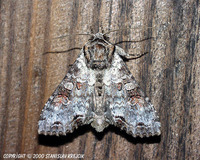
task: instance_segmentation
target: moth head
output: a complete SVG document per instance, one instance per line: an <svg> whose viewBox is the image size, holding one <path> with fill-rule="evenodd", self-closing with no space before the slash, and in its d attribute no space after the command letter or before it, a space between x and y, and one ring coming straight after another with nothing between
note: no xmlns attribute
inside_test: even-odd
<svg viewBox="0 0 200 160"><path fill-rule="evenodd" d="M90 36L89 41L92 41L96 39L104 39L105 41L109 41L109 37L102 33L99 32L95 34L91 34L91 38Z"/></svg>
<svg viewBox="0 0 200 160"><path fill-rule="evenodd" d="M84 54L87 61L87 64L89 68L93 69L102 70L107 68L111 65L113 54L114 54L115 46L108 42L105 38L107 38L103 35L105 34L99 33L92 35L88 42L84 47Z"/></svg>

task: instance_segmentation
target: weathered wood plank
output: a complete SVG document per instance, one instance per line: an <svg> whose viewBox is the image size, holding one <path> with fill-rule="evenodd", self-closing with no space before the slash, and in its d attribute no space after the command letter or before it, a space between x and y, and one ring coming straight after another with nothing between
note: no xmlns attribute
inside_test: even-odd
<svg viewBox="0 0 200 160"><path fill-rule="evenodd" d="M39 154L71 154L84 154L85 159L180 159L199 159L200 131L200 102L199 98L200 92L200 79L199 26L200 8L198 0L183 1L155 0L96 0L92 1L70 0L42 0L1 0L0 5L0 125L0 157L7 153ZM65 137L37 136L37 121L44 104L67 72L69 65L73 63L80 51L75 49L67 53L59 54L42 54L48 51L61 51L77 47L81 48L87 41L88 37L75 35L57 39L57 37L67 34L87 33L112 30L124 28L136 28L109 33L110 42L114 43L130 40L139 40L151 37L155 38L137 43L120 43L119 45L129 53L137 53L150 52L139 59L127 61L128 66L134 76L151 100L159 114L162 127L162 135L158 137L144 138L134 138L114 127L109 127L102 133L96 133L90 126L84 126Z"/></svg>

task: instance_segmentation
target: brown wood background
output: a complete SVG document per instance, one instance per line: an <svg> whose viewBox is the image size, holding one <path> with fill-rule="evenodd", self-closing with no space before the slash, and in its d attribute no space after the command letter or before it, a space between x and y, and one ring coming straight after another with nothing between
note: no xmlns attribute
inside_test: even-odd
<svg viewBox="0 0 200 160"><path fill-rule="evenodd" d="M169 160L176 159L180 160L191 159L195 160L200 158L200 74L200 46L199 35L200 9L199 0L93 0L0 0L0 124L0 159L8 153L37 154L52 154L56 153L65 154L73 153L78 154L85 154L85 159L103 160L107 159L112 160L156 159ZM69 65L74 62L80 50L75 49L67 53L42 55L47 51L61 51L82 46L87 42L88 36L73 36L62 38L55 38L66 34L87 33L112 30L123 28L136 28L130 30L114 32L109 34L111 43L117 43L129 53L149 53L139 59L127 61L127 65L145 92L151 100L159 114L162 125L162 135L158 137L144 138L134 138L114 127L109 127L102 133L97 133L89 126L81 127L73 133L62 137L46 136L37 136L37 124L40 113L45 103L56 87L61 81L68 70ZM154 39L136 43L129 43L123 41L139 40L154 36Z"/></svg>

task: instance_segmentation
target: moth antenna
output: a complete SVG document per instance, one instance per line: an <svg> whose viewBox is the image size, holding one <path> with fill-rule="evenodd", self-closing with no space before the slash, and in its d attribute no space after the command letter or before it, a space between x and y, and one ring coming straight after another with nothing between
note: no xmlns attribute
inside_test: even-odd
<svg viewBox="0 0 200 160"><path fill-rule="evenodd" d="M134 29L139 28L137 27L133 28L125 28L113 30L109 31L105 33L104 34L104 35L109 34L109 33L123 30ZM153 27L146 27L149 28L155 28Z"/></svg>
<svg viewBox="0 0 200 160"><path fill-rule="evenodd" d="M48 51L42 54L45 55L50 53L57 54L62 53L66 53L70 51L74 50L78 49L76 50L81 50L81 48L77 47L76 48L72 48L67 50L61 51Z"/></svg>
<svg viewBox="0 0 200 160"><path fill-rule="evenodd" d="M65 35L54 38L52 39L56 39L70 36L83 35L87 35L92 36L94 34L84 33L82 34L77 34Z"/></svg>
<svg viewBox="0 0 200 160"><path fill-rule="evenodd" d="M72 48L67 50L61 51L48 51L43 53L43 55L45 55L51 53L56 53L56 54L60 53L64 53L68 52L72 50L79 49L77 50L81 50L81 48L77 47L76 48ZM77 34L65 35L53 38L54 39L62 38L65 37L70 36L83 35L88 35L86 36L90 35L88 36L93 36L93 34L87 33L80 33L82 34Z"/></svg>
<svg viewBox="0 0 200 160"><path fill-rule="evenodd" d="M145 55L149 53L150 52L145 52L141 54L129 54L128 58L126 59L136 59L140 58Z"/></svg>
<svg viewBox="0 0 200 160"><path fill-rule="evenodd" d="M144 39L138 40L130 40L118 42L114 43L114 45L120 44L123 43L133 43L142 42L150 39L154 39L156 37L149 37Z"/></svg>

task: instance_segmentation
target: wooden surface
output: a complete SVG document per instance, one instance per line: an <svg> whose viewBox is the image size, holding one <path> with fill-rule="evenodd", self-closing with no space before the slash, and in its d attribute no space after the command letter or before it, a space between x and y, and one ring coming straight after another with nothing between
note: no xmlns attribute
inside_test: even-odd
<svg viewBox="0 0 200 160"><path fill-rule="evenodd" d="M159 159L166 160L199 159L200 155L200 55L199 27L200 9L198 0L175 1L171 0L93 0L51 0L0 0L0 7L0 129L0 159L7 154L15 153L30 154L84 154L85 159L106 160ZM134 138L114 127L109 127L102 133L97 133L89 126L81 127L72 134L63 137L37 136L37 124L40 113L45 103L67 72L69 65L74 62L80 50L74 49L67 53L42 55L48 51L61 51L77 47L81 48L87 41L88 37L75 35L62 38L55 38L66 34L89 33L95 33L102 30L106 31L124 28L135 28L128 30L109 33L110 41L114 44L120 41L120 45L126 52L134 54L150 52L137 60L130 60L126 62L133 75L150 99L158 112L162 126L162 135L158 137L144 138ZM139 40L154 36L154 38L146 41L135 43L122 42L124 41Z"/></svg>

